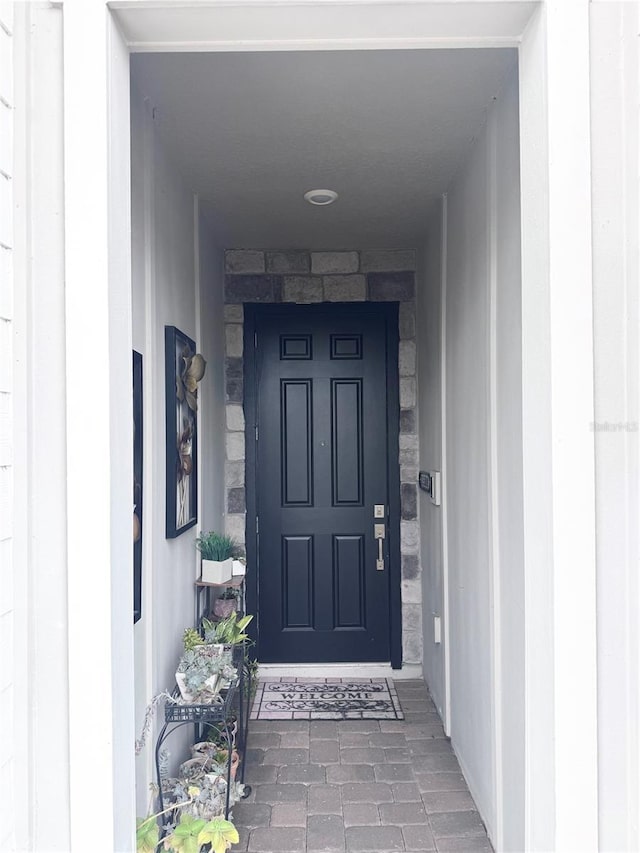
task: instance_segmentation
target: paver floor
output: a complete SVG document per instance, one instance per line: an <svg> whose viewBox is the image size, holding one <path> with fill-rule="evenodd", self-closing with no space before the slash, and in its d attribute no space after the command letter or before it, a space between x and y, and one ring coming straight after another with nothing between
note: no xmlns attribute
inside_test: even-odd
<svg viewBox="0 0 640 853"><path fill-rule="evenodd" d="M253 786L250 797L234 807L233 816L240 833L240 843L232 849L252 853L390 853L398 851L424 851L490 853L493 849L423 680L395 682L406 717L405 721L257 721L251 722L245 781Z"/></svg>

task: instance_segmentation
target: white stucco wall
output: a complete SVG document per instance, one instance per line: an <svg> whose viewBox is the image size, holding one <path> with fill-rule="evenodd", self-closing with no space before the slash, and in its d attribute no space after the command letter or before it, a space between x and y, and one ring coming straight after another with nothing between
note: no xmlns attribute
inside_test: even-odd
<svg viewBox="0 0 640 853"><path fill-rule="evenodd" d="M2 667L0 678L0 787L8 815L14 812L15 764L16 760L14 715L15 687L14 628L15 613L13 563L12 559L14 510L13 489L13 311L13 172L13 112L14 102L13 79L13 2L0 5L0 159L0 564L4 581L0 586L0 658L8 664ZM11 818L0 826L0 849L9 849L15 845L16 822Z"/></svg>
<svg viewBox="0 0 640 853"><path fill-rule="evenodd" d="M449 637L451 668L451 738L473 795L489 827L495 831L495 770L493 762L492 629L491 564L489 341L490 326L489 305L489 145L486 130L478 139L448 194L446 308L446 398L447 444L445 489L448 518L449 592Z"/></svg>
<svg viewBox="0 0 640 853"><path fill-rule="evenodd" d="M2 650L2 674L13 672L15 687L13 706L3 708L0 738L8 737L14 760L12 775L3 781L3 822L10 835L13 822L16 849L70 850L69 681L68 659L67 544L65 393L65 305L63 195L62 13L49 4L13 4L14 79L13 212L13 456L19 475L13 481L13 564L2 561L3 593L12 593L15 610L13 646ZM2 267L3 284L10 270ZM40 758L44 750L49 757L45 763Z"/></svg>
<svg viewBox="0 0 640 853"><path fill-rule="evenodd" d="M434 211L427 226L427 243L418 254L417 291L418 407L419 449L419 470L442 471L442 441L441 350L442 208L439 204ZM433 505L425 491L418 489L421 544L423 610L423 671L433 699L443 719L446 712L445 679L445 644L435 642L434 618L438 616L443 624L444 599L443 509Z"/></svg>
<svg viewBox="0 0 640 853"><path fill-rule="evenodd" d="M422 552L425 603L424 671L438 709L446 717L445 646L449 641L450 691L449 719L451 739L473 794L494 840L502 836L505 850L523 849L524 803L524 670L522 529L521 335L519 193L518 84L515 67L492 107L485 126L429 224L419 281L419 376L421 469L443 470L444 506L435 508L421 492ZM449 620L446 625L443 543L447 547ZM443 615L443 644L434 643L433 615ZM499 812L500 788L504 789L504 810Z"/></svg>
<svg viewBox="0 0 640 853"><path fill-rule="evenodd" d="M194 623L194 586L198 563L195 545L197 525L173 540L165 538L165 399L164 326L173 325L194 339L209 364L199 388L199 432L200 494L199 524L206 529L222 529L224 444L222 257L213 247L210 231L199 215L197 201L166 153L154 125L153 108L134 87L132 95L132 241L133 347L143 355L144 446L142 618L135 624L135 662L136 726L140 730L146 705L158 693L172 688L184 628ZM149 801L148 784L153 776L153 735L137 761L137 814L145 814ZM183 738L177 735L167 744L174 762L182 760Z"/></svg>
<svg viewBox="0 0 640 853"><path fill-rule="evenodd" d="M494 276L493 318L494 360L492 371L494 406L492 417L494 465L492 475L493 494L494 620L494 700L499 713L495 723L500 745L496 758L498 769L498 785L504 798L501 814L504 851L521 851L525 845L525 683L523 511L522 414L522 363L521 350L522 316L521 281L518 82L515 74L496 102L493 116L495 147L495 228L493 232Z"/></svg>
<svg viewBox="0 0 640 853"><path fill-rule="evenodd" d="M637 35L640 24L640 12L636 3L595 3L591 5L591 67L594 324L597 577L598 611L598 681L599 849L606 851L634 851L640 849L640 638L638 626L640 536L639 532L640 440L640 317L638 297L639 255L638 251L639 217L638 179L640 160L638 112L640 101L640 54Z"/></svg>
<svg viewBox="0 0 640 853"><path fill-rule="evenodd" d="M201 350L207 362L207 370L202 385L199 428L203 451L200 455L199 506L199 526L203 531L223 529L223 518L226 512L224 481L224 452L225 418L224 327L223 276L224 258L223 251L213 246L212 229L202 215L199 220L198 259L199 327L197 340L201 342Z"/></svg>

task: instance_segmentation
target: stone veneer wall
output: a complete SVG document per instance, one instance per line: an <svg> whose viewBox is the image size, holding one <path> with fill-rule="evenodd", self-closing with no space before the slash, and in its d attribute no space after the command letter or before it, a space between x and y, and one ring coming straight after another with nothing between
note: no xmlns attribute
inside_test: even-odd
<svg viewBox="0 0 640 853"><path fill-rule="evenodd" d="M416 358L415 326L416 322L415 255L414 250L310 251L268 251L243 249L225 251L226 470L226 532L241 542L245 543L245 425L243 407L243 324L245 303L298 303L386 301L399 301L399 330L400 420L399 453L401 488L401 535L403 634L403 658L405 663L420 663L422 650L421 589L417 488L418 462Z"/></svg>

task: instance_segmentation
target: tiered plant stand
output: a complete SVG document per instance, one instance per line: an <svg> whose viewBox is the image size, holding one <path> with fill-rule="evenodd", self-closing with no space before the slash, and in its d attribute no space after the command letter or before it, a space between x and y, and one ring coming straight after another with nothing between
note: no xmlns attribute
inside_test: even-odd
<svg viewBox="0 0 640 853"><path fill-rule="evenodd" d="M155 750L156 773L159 792L159 810L163 811L165 807L160 764L160 757L162 746L168 736L185 725L195 725L199 731L215 731L225 739L227 751L225 819L229 815L233 743L233 736L231 720L234 697L239 687L239 679L220 694L222 702L202 704L180 704L167 701L165 705L165 722L157 738ZM180 695L177 686L171 695L177 699ZM163 817L163 831L168 823Z"/></svg>
<svg viewBox="0 0 640 853"><path fill-rule="evenodd" d="M233 699L232 712L237 713L238 722L237 743L237 749L240 757L239 780L244 784L245 772L245 759L248 736L248 727L252 687L252 672L248 665L247 652L247 647L245 643L233 646L233 665L237 668L239 677L238 686ZM212 603L211 599L212 591L217 591L231 587L240 590L239 607L240 615L245 615L245 575L233 577L231 581L221 584L206 583L200 580L195 582L195 597L196 603L195 622L196 626L201 627L203 617L218 620L212 613ZM244 797L248 797L251 792L251 787L246 785Z"/></svg>
<svg viewBox="0 0 640 853"><path fill-rule="evenodd" d="M232 646L232 662L238 673L236 681L221 693L220 703L200 704L181 704L168 701L165 705L165 722L157 738L155 750L156 773L159 792L159 811L165 809L160 764L161 750L164 742L169 735L185 725L194 725L197 741L202 740L212 729L225 740L227 751L225 819L229 816L233 752L235 747L239 757L238 780L244 784L246 750L248 734L249 705L252 689L252 673L248 665L246 643ZM238 576L223 584L212 584L198 580L195 584L195 625L201 629L203 617L211 614L211 591L232 587L241 590L240 602L242 614L245 609L244 576ZM251 793L251 787L245 784L243 798ZM171 695L176 699L181 695L177 686ZM167 828L168 820L163 819L163 835ZM234 745L234 727L237 720L236 741Z"/></svg>
<svg viewBox="0 0 640 853"><path fill-rule="evenodd" d="M221 584L205 582L201 580L195 581L195 625L200 626L202 617L206 616L212 612L212 607L211 596L213 591L220 591L228 588L239 589L241 593L239 603L239 608L243 616L246 610L245 603L245 575L237 575L227 582Z"/></svg>

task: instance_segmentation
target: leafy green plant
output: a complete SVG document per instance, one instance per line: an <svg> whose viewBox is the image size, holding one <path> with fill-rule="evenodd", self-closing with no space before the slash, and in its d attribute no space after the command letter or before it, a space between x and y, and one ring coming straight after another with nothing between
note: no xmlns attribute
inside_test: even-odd
<svg viewBox="0 0 640 853"><path fill-rule="evenodd" d="M164 840L165 849L177 853L198 853L203 845L210 844L213 853L224 853L235 843L239 842L239 835L233 823L221 817L215 818L211 821L195 818L187 814L183 814L173 833Z"/></svg>
<svg viewBox="0 0 640 853"><path fill-rule="evenodd" d="M223 817L227 797L229 737L218 730L218 742L202 742L192 747L192 758L182 763L177 778L162 777L161 784L165 802L170 801L164 809L136 822L136 853L157 853L161 849L172 853L224 853L240 839L232 821ZM241 800L245 794L245 785L232 779L228 793L228 801L231 806ZM157 796L158 788L152 784L152 797ZM164 838L160 838L161 832L167 833ZM165 815L169 816L159 821Z"/></svg>
<svg viewBox="0 0 640 853"><path fill-rule="evenodd" d="M212 531L209 532L201 534L196 540L196 545L204 560L222 561L242 555L242 548L232 537Z"/></svg>
<svg viewBox="0 0 640 853"><path fill-rule="evenodd" d="M137 853L154 853L159 843L159 828L157 822L157 815L153 815L145 819L138 819L136 826L136 847Z"/></svg>
<svg viewBox="0 0 640 853"><path fill-rule="evenodd" d="M211 844L211 850L215 853L225 853L231 846L239 841L239 835L237 830L231 822L222 818L215 818L204 826L200 832L199 839L199 843L207 843Z"/></svg>
<svg viewBox="0 0 640 853"><path fill-rule="evenodd" d="M194 649L198 646L203 645L204 641L199 632L193 628L186 628L183 634L183 643L185 651L189 651Z"/></svg>
<svg viewBox="0 0 640 853"><path fill-rule="evenodd" d="M204 819L198 819L186 814L182 814L179 822L171 835L166 838L164 844L165 850L172 850L176 853L199 853L201 845L198 840L201 831L207 823Z"/></svg>
<svg viewBox="0 0 640 853"><path fill-rule="evenodd" d="M206 642L234 645L242 642L248 638L248 634L243 633L253 618L253 615L246 615L238 619L238 615L235 610L230 616L217 622L214 622L205 618L203 622L204 633Z"/></svg>
<svg viewBox="0 0 640 853"><path fill-rule="evenodd" d="M179 822L173 832L160 842L157 821L158 815L153 815L145 819L138 820L136 835L136 853L155 853L160 845L170 853L199 853L204 845L210 845L212 853L225 853L231 846L239 841L239 834L233 823L221 817L216 817L209 821L186 814L182 814Z"/></svg>
<svg viewBox="0 0 640 853"><path fill-rule="evenodd" d="M187 798L181 802L174 802L166 808L143 819L138 819L136 823L136 853L155 853L162 842L165 849L171 853L180 853L191 850L195 853L199 853L202 845L210 843L208 838L202 841L195 847L187 846L195 818L187 813L182 813L179 824L174 829L173 833L162 841L160 839L160 831L157 819L170 812L175 812L190 805L195 797L199 792L199 788L190 786L188 792L183 792ZM219 831L218 821L222 818L216 817L212 821L200 820L205 827L209 823L213 824L209 829L209 833ZM227 827L226 832L232 843L236 843L233 839L233 834ZM235 829L230 821L224 821L229 825ZM176 833L182 823L183 829ZM229 848L230 844L225 848L219 848L223 851ZM236 831L236 841L239 839ZM196 835L196 844L198 839Z"/></svg>

